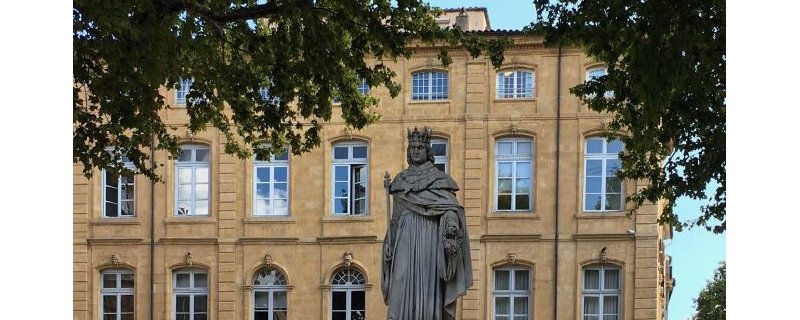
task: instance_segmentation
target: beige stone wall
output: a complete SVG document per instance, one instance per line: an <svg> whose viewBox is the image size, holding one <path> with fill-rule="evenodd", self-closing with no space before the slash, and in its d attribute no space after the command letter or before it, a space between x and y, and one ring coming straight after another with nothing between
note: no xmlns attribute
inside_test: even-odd
<svg viewBox="0 0 800 320"><path fill-rule="evenodd" d="M519 38L507 54L505 68L525 67L535 70L535 98L509 101L495 99L496 72L485 58L472 59L461 53L453 53L454 61L447 69L450 79L450 97L447 101L419 102L410 100L411 72L428 68L438 52L419 50L411 60L392 63L405 90L394 99L382 87L371 92L381 99L382 122L348 135L338 115L324 129L322 146L306 154L290 158L290 217L264 218L252 217L252 162L223 154L223 138L212 128L185 141L211 147L211 214L207 217L173 217L174 163L159 152L154 156L164 166L158 171L167 182L153 184L141 176L136 179L136 218L102 219L100 173L89 181L74 167L73 249L74 319L100 319L99 290L100 271L110 267L110 256L116 253L122 266L134 270L136 282L136 319L149 319L151 217L154 222L154 312L156 320L172 318L172 271L187 266L186 255L191 252L193 266L208 269L210 278L210 319L252 319L252 279L270 253L274 264L286 272L289 283L289 314L291 319L328 319L330 274L343 263L343 253L352 252L354 265L367 274L367 313L370 319L381 319L386 314L380 288L381 243L386 227L386 195L382 187L383 173L398 174L405 166L406 128L429 125L436 136L449 140L449 171L462 190L456 195L465 208L473 260L474 285L460 303L460 319L490 319L492 314L492 268L509 263L509 254L516 255L516 263L532 269L532 319L552 319L554 271L558 268L558 319L580 319L581 308L581 267L599 262L600 249L607 248L608 261L623 268L622 319L660 319L664 308L660 279L660 241L667 229L656 226L657 206L647 205L630 218L624 212L586 213L582 211L583 142L586 137L598 133L605 117L585 108L567 89L583 81L586 69L594 64L576 50L565 50L561 62L561 91L557 92L557 50L542 48L537 39ZM521 213L494 212L494 146L496 139L511 136L534 139L533 211ZM356 217L331 216L331 144L352 139L369 143L369 215ZM561 100L558 214L555 210L556 183L557 93ZM168 124L178 126L179 135L185 132L186 110L170 109L161 114ZM559 262L554 266L556 213L558 217ZM631 192L642 185L626 180L625 191Z"/></svg>

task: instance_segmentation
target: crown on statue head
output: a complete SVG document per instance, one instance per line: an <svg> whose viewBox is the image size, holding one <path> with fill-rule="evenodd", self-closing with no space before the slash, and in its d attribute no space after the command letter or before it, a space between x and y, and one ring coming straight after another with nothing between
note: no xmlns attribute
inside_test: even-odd
<svg viewBox="0 0 800 320"><path fill-rule="evenodd" d="M413 142L420 142L426 144L426 145L430 143L431 129L432 128L425 126L421 132L415 127L413 131L407 129L408 133L409 145Z"/></svg>

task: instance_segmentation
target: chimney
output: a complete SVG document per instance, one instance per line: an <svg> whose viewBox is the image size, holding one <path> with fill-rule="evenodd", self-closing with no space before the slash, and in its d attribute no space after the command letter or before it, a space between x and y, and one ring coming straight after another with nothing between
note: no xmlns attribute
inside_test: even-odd
<svg viewBox="0 0 800 320"><path fill-rule="evenodd" d="M464 7L462 7L461 10L456 18L456 25L460 30L464 31L468 31L469 29L469 18L467 13Z"/></svg>

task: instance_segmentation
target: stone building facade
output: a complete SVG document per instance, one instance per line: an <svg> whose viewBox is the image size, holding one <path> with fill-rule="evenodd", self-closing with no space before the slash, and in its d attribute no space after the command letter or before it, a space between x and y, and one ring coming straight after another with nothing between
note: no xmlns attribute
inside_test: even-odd
<svg viewBox="0 0 800 320"><path fill-rule="evenodd" d="M384 172L393 176L406 167L407 128L430 126L437 141L437 160L462 188L456 195L465 208L472 251L474 285L458 304L459 319L604 319L663 319L673 281L662 241L671 237L671 229L656 224L660 205L646 205L629 218L619 198L642 186L642 182L613 180L615 143L597 137L607 116L589 110L567 91L603 68L574 48L559 50L542 46L541 39L510 31L490 31L487 18L480 35L504 34L514 38L503 67L496 71L485 57L473 59L463 52L451 52L454 63L445 68L436 63L437 49L418 47L411 59L390 63L404 89L398 97L392 99L384 88L371 88L370 93L380 99L381 122L360 131L349 130L337 115L325 126L322 145L309 153L268 162L239 159L223 152L223 136L213 129L185 137L186 159L170 160L162 151L154 154L165 182L154 183L141 176L123 182L98 170L92 179L83 178L79 165L74 166L73 253L74 319L354 319L385 319L386 310L381 292L381 244L387 224ZM186 132L186 109L176 108L161 111L165 122ZM174 106L176 94L165 89L163 93ZM467 14L487 16L483 9L469 9Z"/></svg>

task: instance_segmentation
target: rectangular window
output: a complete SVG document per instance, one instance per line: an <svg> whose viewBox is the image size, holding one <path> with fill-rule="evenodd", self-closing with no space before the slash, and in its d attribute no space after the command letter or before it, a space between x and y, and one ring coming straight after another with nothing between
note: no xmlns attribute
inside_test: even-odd
<svg viewBox="0 0 800 320"><path fill-rule="evenodd" d="M191 87L193 83L193 79L189 78L179 80L179 86L175 92L175 101L176 105L185 106L187 103L187 97Z"/></svg>
<svg viewBox="0 0 800 320"><path fill-rule="evenodd" d="M208 275L205 271L197 269L183 269L174 273L173 284L174 306L174 315L176 320L208 320Z"/></svg>
<svg viewBox="0 0 800 320"><path fill-rule="evenodd" d="M109 171L103 170L103 192L102 196L103 200L103 217L109 218L128 217L135 217L135 178L132 176L119 176ZM123 158L123 162L129 167L134 166Z"/></svg>
<svg viewBox="0 0 800 320"><path fill-rule="evenodd" d="M582 307L582 320L618 320L620 311L620 298L621 278L620 269L613 267L600 266L585 268L583 274Z"/></svg>
<svg viewBox="0 0 800 320"><path fill-rule="evenodd" d="M532 98L534 93L535 81L533 72L528 70L516 70L512 71L500 72L497 75L497 98L503 99Z"/></svg>
<svg viewBox="0 0 800 320"><path fill-rule="evenodd" d="M288 150L278 154L272 155L268 161L256 155L254 163L254 197L255 201L253 215L256 216L285 216L289 215L289 161Z"/></svg>
<svg viewBox="0 0 800 320"><path fill-rule="evenodd" d="M367 214L368 209L368 182L367 145L364 143L341 143L333 146L333 213L336 215L360 215Z"/></svg>
<svg viewBox="0 0 800 320"><path fill-rule="evenodd" d="M196 145L185 145L181 147L181 153L176 162L175 175L175 215L182 216L209 215L210 193L210 155L208 147Z"/></svg>
<svg viewBox="0 0 800 320"><path fill-rule="evenodd" d="M494 305L494 320L518 320L529 319L530 315L531 299L531 284L530 269L514 266L499 268L494 270L494 288L493 293Z"/></svg>
<svg viewBox="0 0 800 320"><path fill-rule="evenodd" d="M419 72L412 75L412 100L444 100L448 99L449 81L447 72L437 71L428 71L426 72Z"/></svg>
<svg viewBox="0 0 800 320"><path fill-rule="evenodd" d="M496 160L495 165L495 193L496 197L495 206L497 211L532 211L532 171L533 167L532 162L533 157L532 152L532 140L527 138L504 138L498 140L496 144L495 155Z"/></svg>
<svg viewBox="0 0 800 320"><path fill-rule="evenodd" d="M617 177L617 172L621 167L621 161L617 155L625 148L620 140L616 139L608 140L604 138L595 137L586 139L585 149L584 176L584 211L621 211L624 199L622 191L622 181Z"/></svg>
<svg viewBox="0 0 800 320"><path fill-rule="evenodd" d="M135 303L134 296L134 276L132 272L125 270L109 270L101 273L101 309L102 319L107 320L133 320Z"/></svg>
<svg viewBox="0 0 800 320"><path fill-rule="evenodd" d="M431 146L434 157L434 161L433 165L443 172L448 173L448 149L447 140L441 139L431 139Z"/></svg>
<svg viewBox="0 0 800 320"><path fill-rule="evenodd" d="M609 73L605 67L597 67L599 68L594 68L587 70L586 75L586 80L587 82L592 81L603 76L605 76ZM613 97L613 91L609 90L604 93L604 98L609 98ZM588 97L592 98L596 95L592 94Z"/></svg>

